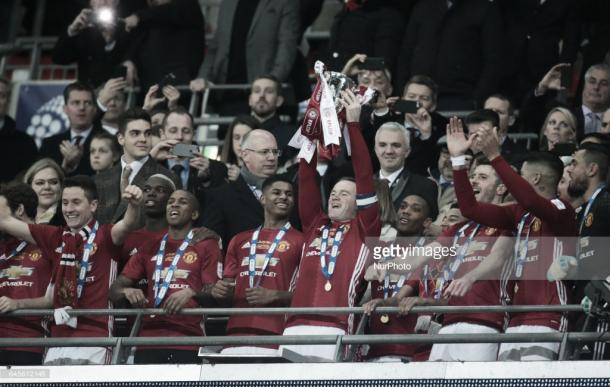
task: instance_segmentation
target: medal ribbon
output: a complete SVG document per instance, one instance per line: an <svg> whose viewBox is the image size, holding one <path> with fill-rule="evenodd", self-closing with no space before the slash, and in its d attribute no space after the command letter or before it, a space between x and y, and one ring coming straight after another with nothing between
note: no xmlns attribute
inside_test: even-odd
<svg viewBox="0 0 610 387"><path fill-rule="evenodd" d="M408 272L406 276L405 275L401 275L394 288L392 292L392 298L396 295L404 285L405 281L410 278L412 272ZM384 295L384 299L387 299L389 295L390 281L390 275L386 275L384 279L383 290ZM425 237L420 237L416 243L416 247L422 247L425 242ZM385 261L389 260L389 257L387 257L383 260Z"/></svg>
<svg viewBox="0 0 610 387"><path fill-rule="evenodd" d="M531 226L535 218L530 221L526 228L525 225L530 216L530 212L526 212L522 217L518 225L517 234L514 251L514 255L516 259L516 269L515 274L517 278L520 278L522 274L528 250L528 243L530 234ZM524 227L526 230L525 240L521 238L523 233Z"/></svg>
<svg viewBox="0 0 610 387"><path fill-rule="evenodd" d="M165 253L165 249L168 237L167 232L163 238L156 256L156 263L153 277L154 281L154 294L155 298L154 303L154 308L160 305L166 294L180 259L189 245L193 238L193 230L190 230L176 252L171 264L168 269L162 284L160 286L160 279L163 266L163 261Z"/></svg>
<svg viewBox="0 0 610 387"><path fill-rule="evenodd" d="M95 239L100 222L96 221L88 237L83 251L83 255L80 268L78 275L77 282L77 298L80 299L83 290L86 282L86 274L88 270L89 266L89 260L93 247L93 243Z"/></svg>
<svg viewBox="0 0 610 387"><path fill-rule="evenodd" d="M476 225L464 244L459 248L458 253L452 261L445 266L442 278L437 279L434 296L435 299L440 299L441 294L444 283L452 280L463 261L468 250L468 248L474 238L480 229L480 224L476 224ZM452 247L457 244L459 238L465 237L465 231L475 223L471 221L462 226L454 236Z"/></svg>
<svg viewBox="0 0 610 387"><path fill-rule="evenodd" d="M327 268L326 261L326 257L329 233L330 229L330 225L326 225L323 229L320 250L320 262L322 273L329 282L334 272L335 267L339 248L343 235L345 225L341 225L336 231L330 256L329 262Z"/></svg>
<svg viewBox="0 0 610 387"><path fill-rule="evenodd" d="M586 206L584 213L583 213L579 227L579 236L582 232L583 226L586 220L586 218L597 196L605 189L605 184L604 186L603 184L598 187L589 200Z"/></svg>
<svg viewBox="0 0 610 387"><path fill-rule="evenodd" d="M249 260L249 287L251 288L259 286L265 272L274 252L286 233L290 229L291 225L288 221L277 233L265 256L261 270L261 274L255 286L254 283L254 279L256 275L256 250L259 236L262 226L259 226L254 232L250 243Z"/></svg>
<svg viewBox="0 0 610 387"><path fill-rule="evenodd" d="M11 252L9 256L4 255L0 256L0 261L7 261L14 257L15 256L19 255L25 248L27 246L27 242L25 241L21 241L21 243Z"/></svg>

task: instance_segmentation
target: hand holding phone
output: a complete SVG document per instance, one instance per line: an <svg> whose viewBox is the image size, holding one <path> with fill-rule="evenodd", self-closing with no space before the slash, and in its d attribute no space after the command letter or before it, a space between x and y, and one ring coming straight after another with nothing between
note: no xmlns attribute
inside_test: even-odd
<svg viewBox="0 0 610 387"><path fill-rule="evenodd" d="M401 113L408 113L413 114L417 113L419 108L419 104L418 101L405 100L401 99L395 102L392 108L395 111Z"/></svg>
<svg viewBox="0 0 610 387"><path fill-rule="evenodd" d="M179 157L187 158L191 158L195 157L198 152L199 154L199 148L197 145L178 143L172 149L171 154L176 156Z"/></svg>
<svg viewBox="0 0 610 387"><path fill-rule="evenodd" d="M175 84L176 78L174 74L172 73L168 73L170 74L166 74L158 84L158 89L156 95L158 98L162 98L164 96L163 93L163 88L166 86Z"/></svg>

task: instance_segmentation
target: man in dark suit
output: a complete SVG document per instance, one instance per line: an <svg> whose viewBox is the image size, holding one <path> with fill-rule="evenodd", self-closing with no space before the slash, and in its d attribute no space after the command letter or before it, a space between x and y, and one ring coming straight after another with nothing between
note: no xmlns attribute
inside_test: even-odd
<svg viewBox="0 0 610 387"><path fill-rule="evenodd" d="M119 131L117 135L119 143L123 148L123 154L119 163L109 169L102 172L94 177L99 197L99 202L96 215L98 220L102 223L114 223L121 219L125 213L128 202L121 200L121 192L127 185L136 185L142 188L147 179L154 174L162 174L172 179L177 187L181 187L180 181L175 175L149 156L152 144L151 139L151 126L150 117L147 112L139 108L133 108L126 111L119 120ZM144 226L144 220L141 216L139 227Z"/></svg>
<svg viewBox="0 0 610 387"><path fill-rule="evenodd" d="M36 158L38 150L34 141L30 136L23 132L16 129L16 124L13 118L6 114L10 98L10 82L4 78L0 78L0 166L0 182L8 182L15 178L19 172L26 170Z"/></svg>
<svg viewBox="0 0 610 387"><path fill-rule="evenodd" d="M487 98L484 104L484 109L488 109L493 111L497 114L499 118L498 135L500 140L502 156L511 162L518 162L524 159L524 155L528 152L526 149L508 137L509 128L514 125L516 118L511 101L505 95L499 94L494 94Z"/></svg>
<svg viewBox="0 0 610 387"><path fill-rule="evenodd" d="M409 171L427 177L429 169L434 167L438 159L437 141L444 135L447 123L447 119L435 111L437 107L438 86L430 77L422 75L415 75L409 79L403 90L402 99L408 101L416 101L419 107L416 113L407 113L395 112L390 108L399 97L393 97L386 99L379 98L375 106L375 110L371 116L374 128L378 129L384 122L398 122L404 125L410 133L410 152L406 161Z"/></svg>
<svg viewBox="0 0 610 387"><path fill-rule="evenodd" d="M425 197L436 198L438 194L438 189L436 184L430 179L409 172L405 166L405 161L410 151L409 138L409 133L402 125L396 122L387 122L379 128L375 137L375 153L379 161L380 167L377 177L388 181L391 192L392 201L396 210L399 208L402 201L405 197L411 194L416 194ZM432 207L431 211L435 213L439 210Z"/></svg>
<svg viewBox="0 0 610 387"><path fill-rule="evenodd" d="M173 172L180 180L183 187L197 196L201 196L206 189L223 185L227 176L227 167L222 163L208 158L198 153L191 158L183 157L171 158L171 151L176 144L194 145L195 131L191 114L184 108L178 107L167 114L160 128L160 133L162 140L151 152L151 156L160 161L162 165Z"/></svg>
<svg viewBox="0 0 610 387"><path fill-rule="evenodd" d="M261 189L263 181L276 173L279 153L276 140L270 132L260 129L255 129L247 134L242 141L242 155L243 165L240 176L236 180L218 188L206 192L204 211L201 220L204 226L214 231L220 235L225 249L233 236L243 231L254 228L261 224L264 219L264 211L259 200L262 193Z"/></svg>
<svg viewBox="0 0 610 387"><path fill-rule="evenodd" d="M65 105L63 109L69 120L70 130L52 136L43 140L40 152L40 157L49 157L58 163L67 175L93 175L94 172L90 164L89 147L94 134L102 130L99 123L95 121L97 111L95 93L91 86L78 82L70 83L63 91Z"/></svg>
<svg viewBox="0 0 610 387"><path fill-rule="evenodd" d="M584 85L582 93L582 104L570 107L577 120L576 136L579 142L585 134L599 132L602 127L602 116L604 111L610 107L610 67L606 64L598 64L590 67L585 74ZM562 70L570 66L569 64L557 64L551 68L538 84L535 90L526 97L520 111L525 131L539 134L547 114L553 108L562 104L556 99L558 92L564 90L562 79Z"/></svg>

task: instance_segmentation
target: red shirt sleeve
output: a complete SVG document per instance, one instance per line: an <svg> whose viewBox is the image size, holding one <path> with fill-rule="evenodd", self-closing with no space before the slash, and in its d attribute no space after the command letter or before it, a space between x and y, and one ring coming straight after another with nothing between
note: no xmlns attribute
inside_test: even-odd
<svg viewBox="0 0 610 387"><path fill-rule="evenodd" d="M356 183L358 211L358 216L365 231L367 236L379 236L381 229L381 225L379 215L379 205L375 197L376 196L371 159L358 122L354 122L347 124L350 137L352 162ZM375 198L375 201L371 204L367 202Z"/></svg>
<svg viewBox="0 0 610 387"><path fill-rule="evenodd" d="M515 218L513 206L501 206L493 204L477 202L465 168L461 170L453 170L455 191L461 213L465 217L487 226L503 229L513 229L519 220Z"/></svg>
<svg viewBox="0 0 610 387"><path fill-rule="evenodd" d="M238 234L231 240L227 249L227 254L225 258L223 274L223 278L236 278L239 274L239 270L240 266L239 257L240 256L239 252L241 243L240 244L241 239Z"/></svg>
<svg viewBox="0 0 610 387"><path fill-rule="evenodd" d="M146 279L150 280L150 278L147 278L145 265L147 259L152 257L144 252L139 252L131 257L128 261L121 274L122 275L128 278L136 283L142 279Z"/></svg>
<svg viewBox="0 0 610 387"><path fill-rule="evenodd" d="M63 230L61 227L41 224L28 224L29 230L38 247L40 247L43 251L44 255L51 257L57 256L56 249L61 246Z"/></svg>
<svg viewBox="0 0 610 387"><path fill-rule="evenodd" d="M539 195L531 185L511 168L511 166L501 157L497 157L491 163L494 168L509 191L520 205L527 211L544 221L560 235L576 235L576 227L574 211L571 206L564 203L558 199L550 200ZM573 231L566 234L565 230Z"/></svg>
<svg viewBox="0 0 610 387"><path fill-rule="evenodd" d="M201 266L201 280L203 285L214 284L218 281L217 268L217 264L221 258L221 251L216 240L208 239L197 243L196 248L198 256L202 257Z"/></svg>
<svg viewBox="0 0 610 387"><path fill-rule="evenodd" d="M321 201L320 185L318 178L316 167L317 163L317 156L315 153L310 163L307 163L303 158L299 162L299 169L298 173L299 177L299 194L298 192L299 214L305 234L312 226L316 218L322 210Z"/></svg>

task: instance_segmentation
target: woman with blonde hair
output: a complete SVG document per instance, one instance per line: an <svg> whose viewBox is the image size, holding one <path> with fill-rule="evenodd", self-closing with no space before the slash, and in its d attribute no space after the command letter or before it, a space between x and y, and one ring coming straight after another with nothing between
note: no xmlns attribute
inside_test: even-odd
<svg viewBox="0 0 610 387"><path fill-rule="evenodd" d="M573 113L567 109L562 107L555 107L549 111L546 117L540 133L540 150L545 150L552 151L556 144L563 143L576 143L576 136L577 120Z"/></svg>
<svg viewBox="0 0 610 387"><path fill-rule="evenodd" d="M38 199L38 205L36 219L36 223L41 224L63 225L65 222L62 214L60 202L64 178L64 173L60 166L53 160L49 158L44 158L35 162L26 172L23 179L24 183L30 185L37 195Z"/></svg>

